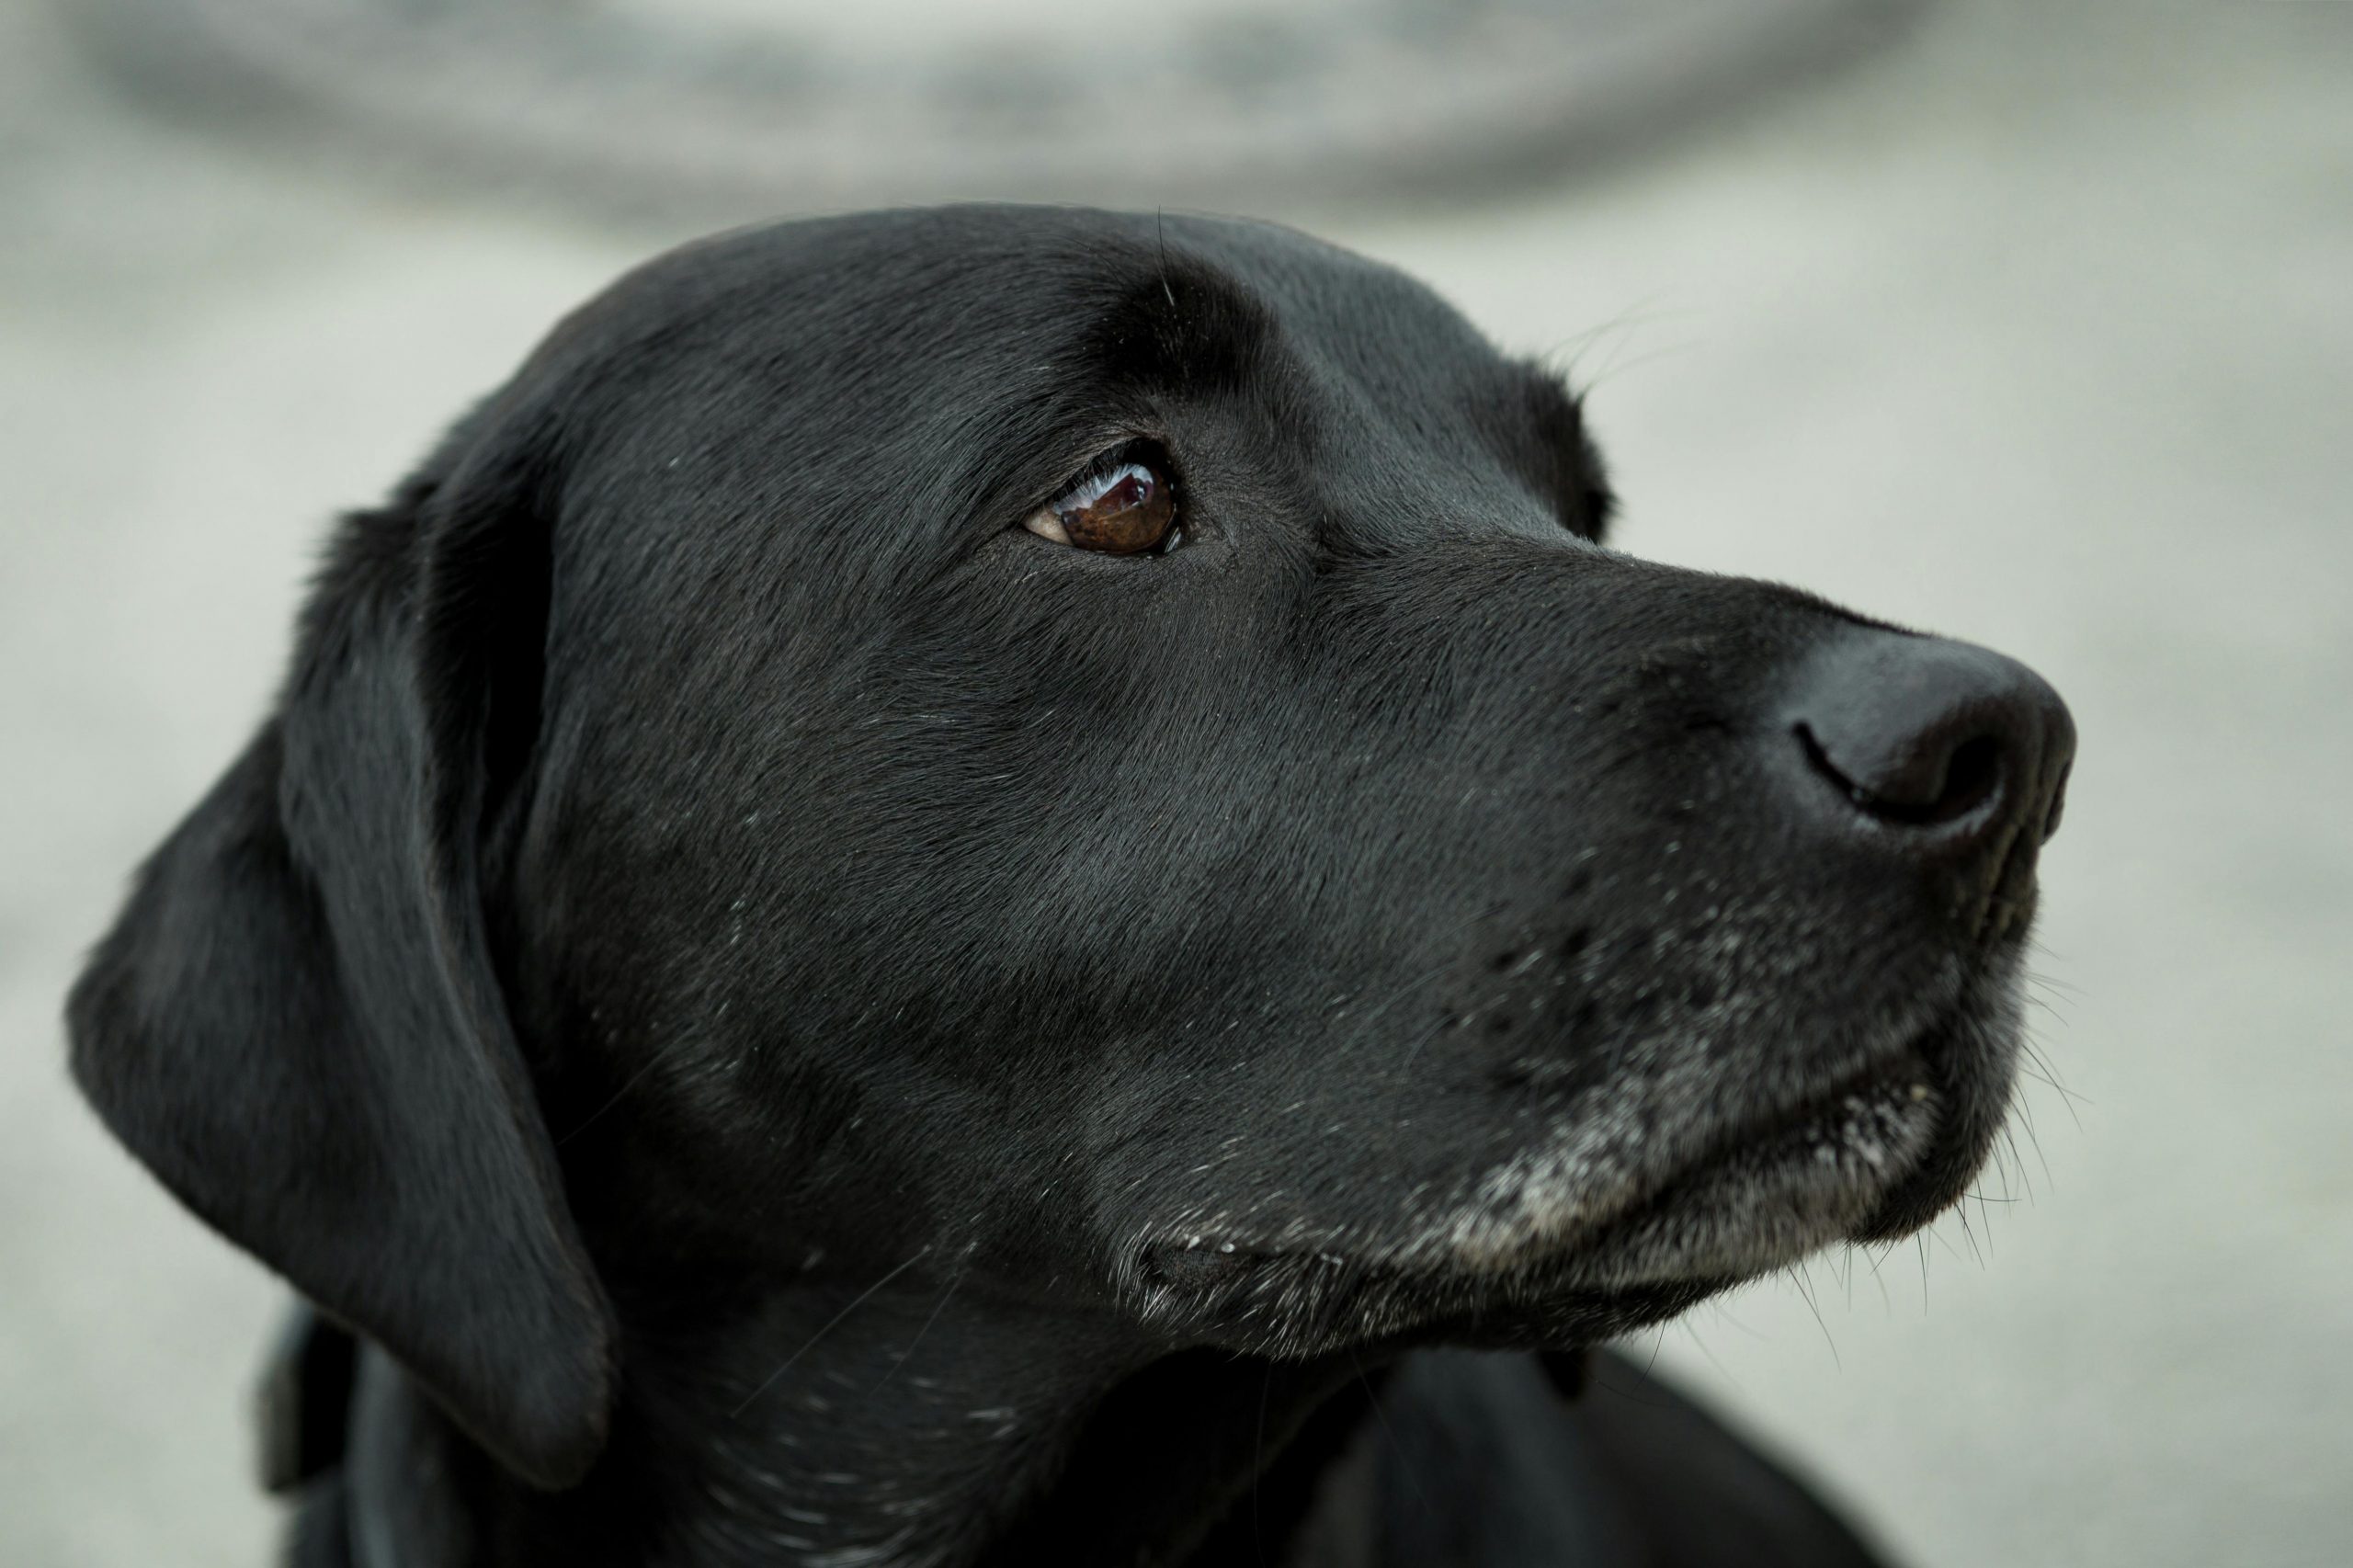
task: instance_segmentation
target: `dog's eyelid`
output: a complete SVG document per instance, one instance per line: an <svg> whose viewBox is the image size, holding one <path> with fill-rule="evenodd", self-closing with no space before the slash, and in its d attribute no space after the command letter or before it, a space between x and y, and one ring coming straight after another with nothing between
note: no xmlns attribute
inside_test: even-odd
<svg viewBox="0 0 2353 1568"><path fill-rule="evenodd" d="M1584 400L1563 372L1535 358L1518 362L1525 376L1522 385L1551 472L1543 476L1542 492L1563 527L1577 538L1597 541L1606 532L1616 508L1615 495L1586 425Z"/></svg>

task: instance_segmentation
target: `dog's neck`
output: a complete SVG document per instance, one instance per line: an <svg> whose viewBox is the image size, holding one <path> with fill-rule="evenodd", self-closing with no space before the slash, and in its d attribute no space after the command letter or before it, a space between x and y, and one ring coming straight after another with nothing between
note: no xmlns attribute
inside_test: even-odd
<svg viewBox="0 0 2353 1568"><path fill-rule="evenodd" d="M1281 1365L1210 1351L1158 1353L1106 1318L1051 1312L972 1290L808 1282L779 1292L725 1334L632 1327L612 1444L597 1471L569 1494L531 1494L477 1461L459 1489L472 1522L451 1532L489 1544L488 1562L941 1568L1051 1562L1193 1565L1222 1556L1211 1533L1240 1497L1259 1506L1250 1535L1276 1536L1306 1498L1308 1484L1261 1479L1311 1417L1339 1440L1335 1413L1371 1390L1353 1358Z"/></svg>
<svg viewBox="0 0 2353 1568"><path fill-rule="evenodd" d="M688 1465L662 1503L680 1562L886 1564L932 1568L985 1561L981 1544L996 1540L1048 1497L1094 1407L1136 1369L1133 1351L1090 1321L1006 1307L973 1290L891 1282L879 1288L813 1284L784 1291L706 1366L665 1367L629 1416L645 1423L648 1438Z"/></svg>

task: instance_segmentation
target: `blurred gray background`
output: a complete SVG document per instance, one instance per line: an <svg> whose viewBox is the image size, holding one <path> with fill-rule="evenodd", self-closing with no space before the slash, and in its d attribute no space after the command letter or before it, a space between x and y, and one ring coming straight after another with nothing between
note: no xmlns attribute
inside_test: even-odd
<svg viewBox="0 0 2353 1568"><path fill-rule="evenodd" d="M2073 702L2083 741L2067 824L2047 856L2037 1044L2064 1089L2030 1085L2031 1135L1966 1213L1883 1262L1834 1258L1702 1311L1638 1346L1786 1446L1918 1564L2344 1564L2353 1552L2353 5L1977 5L1954 0L1855 47L1796 50L1737 92L1719 62L1656 103L1529 130L1387 190L1376 147L1323 193L1311 175L1229 200L1392 260L1438 286L1507 347L1556 354L1584 383L1625 499L1622 546L1679 562L1790 580L1883 616L1994 644L2036 664ZM137 6L115 3L94 28L23 0L0 0L0 1565L256 1562L272 1519L251 1483L245 1388L275 1288L186 1216L104 1139L64 1083L58 999L126 874L238 747L273 686L294 597L327 517L381 494L461 403L497 381L556 315L636 258L731 213L743 192L563 179L376 125L338 139L317 119L214 113L153 76L94 63ZM1215 179L1144 162L1068 173L1074 191L1136 206L1201 201Z"/></svg>

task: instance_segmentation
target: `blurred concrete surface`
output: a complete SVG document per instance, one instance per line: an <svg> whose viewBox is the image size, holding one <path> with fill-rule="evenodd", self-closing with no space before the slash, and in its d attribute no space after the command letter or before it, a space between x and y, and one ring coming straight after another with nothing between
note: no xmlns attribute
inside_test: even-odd
<svg viewBox="0 0 2353 1568"><path fill-rule="evenodd" d="M984 6L918 0L73 0L76 37L145 99L304 145L313 156L405 165L443 187L468 176L524 182L601 212L728 224L747 212L997 197L1122 203L1148 167L1155 201L1171 207L1331 197L1396 200L1472 184L1497 187L1559 163L1562 148L1645 138L1655 127L1769 90L1792 74L1871 49L1927 0L1287 0L1278 6L1225 0L1018 0Z"/></svg>
<svg viewBox="0 0 2353 1568"><path fill-rule="evenodd" d="M2067 825L2048 855L2038 1047L2067 1094L2034 1084L2017 1155L1925 1244L1756 1288L1656 1336L1659 1358L1784 1441L1920 1564L2338 1564L2353 1559L2353 528L2346 478L2353 372L2353 6L1955 6L1869 65L1599 176L1447 210L1280 213L1425 276L1509 346L1559 354L1586 381L1627 503L1622 544L1674 561L1792 580L1882 615L1990 642L2036 663L2073 701L2084 739ZM269 1516L250 1490L244 1391L273 1288L188 1219L105 1141L63 1082L57 999L134 863L229 757L267 699L296 588L328 514L381 493L459 404L496 381L560 311L671 234L616 232L195 139L93 86L41 10L0 4L0 1565L255 1562Z"/></svg>

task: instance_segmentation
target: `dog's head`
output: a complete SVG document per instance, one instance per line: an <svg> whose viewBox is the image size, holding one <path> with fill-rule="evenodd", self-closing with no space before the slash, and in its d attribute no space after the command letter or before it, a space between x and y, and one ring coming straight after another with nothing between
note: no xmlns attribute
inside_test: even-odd
<svg viewBox="0 0 2353 1568"><path fill-rule="evenodd" d="M1397 1339L1568 1344L1626 1329L1831 1242L1901 1234L1951 1202L1984 1157L2012 1090L2020 949L2073 743L2066 712L2036 676L1990 653L1890 630L1783 587L1643 564L1601 545L1610 495L1571 393L1396 273L1270 226L1068 211L963 209L789 225L728 235L656 260L566 323L385 507L347 523L312 603L279 713L154 860L74 998L77 1074L117 1131L198 1210L403 1359L511 1467L546 1482L576 1475L600 1443L622 1301L725 1298L811 1267L922 1271L1125 1324L1142 1340L1287 1355Z"/></svg>

